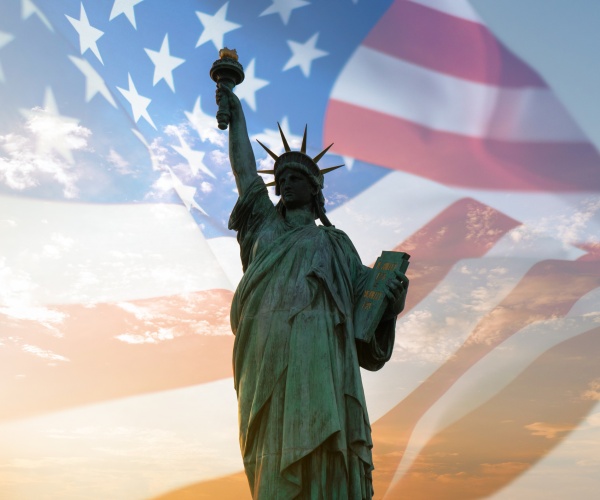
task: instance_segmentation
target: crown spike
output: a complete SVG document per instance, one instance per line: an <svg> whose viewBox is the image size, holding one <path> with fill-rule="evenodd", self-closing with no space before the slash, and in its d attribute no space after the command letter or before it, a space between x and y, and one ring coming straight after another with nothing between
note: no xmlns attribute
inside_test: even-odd
<svg viewBox="0 0 600 500"><path fill-rule="evenodd" d="M328 173L345 165L343 164L335 166L331 167L330 167L323 169L320 170L321 173L324 174Z"/></svg>
<svg viewBox="0 0 600 500"><path fill-rule="evenodd" d="M275 161L277 161L279 157L263 144L257 139L256 139L257 141Z"/></svg>
<svg viewBox="0 0 600 500"><path fill-rule="evenodd" d="M307 125L305 125L305 129L304 131L302 143L301 148L301 153L302 153L306 154L306 150L307 134Z"/></svg>
<svg viewBox="0 0 600 500"><path fill-rule="evenodd" d="M325 149L315 157L314 156L313 160L316 164L333 145L333 143L332 143Z"/></svg>
<svg viewBox="0 0 600 500"><path fill-rule="evenodd" d="M282 140L284 147L284 148L286 152L290 152L291 150L289 146L283 131L282 130L280 125L278 121L278 126Z"/></svg>

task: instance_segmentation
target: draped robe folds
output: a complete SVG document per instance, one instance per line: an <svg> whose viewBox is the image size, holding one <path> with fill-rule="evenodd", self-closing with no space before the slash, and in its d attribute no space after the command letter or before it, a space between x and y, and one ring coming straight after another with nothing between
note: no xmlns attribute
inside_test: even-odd
<svg viewBox="0 0 600 500"><path fill-rule="evenodd" d="M394 340L395 318L381 322L372 342L368 344L355 340L353 324L353 307L363 291L370 269L364 266L346 234L332 227L310 225L294 227L285 220L270 201L263 181L259 177L238 201L231 215L229 226L238 232L244 275L235 293L231 310L231 323L235 338L233 357L234 381L239 403L240 444L245 468L254 499L312 498L368 499L372 497L371 434L359 366L376 371L391 357Z"/></svg>

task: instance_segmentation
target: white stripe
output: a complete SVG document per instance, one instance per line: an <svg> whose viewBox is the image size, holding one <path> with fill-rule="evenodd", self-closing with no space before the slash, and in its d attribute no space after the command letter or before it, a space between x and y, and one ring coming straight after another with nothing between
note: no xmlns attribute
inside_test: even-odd
<svg viewBox="0 0 600 500"><path fill-rule="evenodd" d="M390 488L407 472L422 449L433 436L488 401L515 379L540 355L558 344L598 326L597 319L599 315L600 289L595 289L580 299L565 317L532 324L512 336L474 365L425 413L414 430Z"/></svg>
<svg viewBox="0 0 600 500"><path fill-rule="evenodd" d="M432 129L472 137L522 142L533 141L585 141L584 136L549 89L531 88L508 89L465 80L428 69L396 58L367 47L360 46L339 76L331 94L333 99L393 116Z"/></svg>
<svg viewBox="0 0 600 500"><path fill-rule="evenodd" d="M0 423L0 497L8 499L125 500L148 499L195 482L241 471L243 467L238 441L237 404L232 378L198 386L111 401L17 421ZM9 478L12 495L3 495Z"/></svg>
<svg viewBox="0 0 600 500"><path fill-rule="evenodd" d="M213 289L233 289L193 219L183 206L163 204L125 205L99 205L51 202L11 197L0 197L0 240L3 246L0 261L0 302L11 307L40 304L83 303L137 299Z"/></svg>
<svg viewBox="0 0 600 500"><path fill-rule="evenodd" d="M364 264L372 265L383 250L391 250L423 226L450 205L462 197L460 192L424 178L403 172L393 171L346 203L328 213L330 221L338 228L346 232L356 248Z"/></svg>
<svg viewBox="0 0 600 500"><path fill-rule="evenodd" d="M481 19L477 13L468 1L469 0L409 0L415 3L420 4L447 14L469 21L477 22L481 23Z"/></svg>

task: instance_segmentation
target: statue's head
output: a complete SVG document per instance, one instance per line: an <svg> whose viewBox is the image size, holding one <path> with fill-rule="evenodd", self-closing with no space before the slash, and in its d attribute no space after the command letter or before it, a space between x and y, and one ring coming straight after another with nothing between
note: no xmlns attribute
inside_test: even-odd
<svg viewBox="0 0 600 500"><path fill-rule="evenodd" d="M284 172L297 172L305 177L310 185L313 197L313 210L316 218L319 218L324 225L331 225L325 214L325 202L322 190L324 186L324 174L325 174L344 165L339 165L324 169L318 167L317 163L330 148L332 144L313 158L306 154L306 150L307 128L305 127L301 149L300 151L292 151L289 146L282 130L278 123L278 125L285 151L285 152L278 156L270 150L259 141L259 143L275 161L273 170L264 170L258 172L265 173L274 174L276 180L266 185L274 185L277 196L281 195L280 181ZM277 206L281 211L285 211L285 204L281 200Z"/></svg>
<svg viewBox="0 0 600 500"><path fill-rule="evenodd" d="M320 218L320 214L324 212L324 198L322 192L321 186L316 176L311 173L304 167L296 163L288 163L278 169L275 186L276 186L276 193L281 196L277 209L285 216L286 209L309 208L312 212L315 219Z"/></svg>

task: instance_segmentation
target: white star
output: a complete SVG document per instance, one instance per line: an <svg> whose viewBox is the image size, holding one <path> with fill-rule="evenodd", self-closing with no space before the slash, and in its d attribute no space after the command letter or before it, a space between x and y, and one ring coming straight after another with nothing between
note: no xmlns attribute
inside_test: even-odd
<svg viewBox="0 0 600 500"><path fill-rule="evenodd" d="M236 94L240 100L245 100L246 102L253 111L256 111L256 105L255 94L257 90L269 84L269 81L255 77L255 59L252 59L245 71L245 78L243 84L237 87L236 88Z"/></svg>
<svg viewBox="0 0 600 500"><path fill-rule="evenodd" d="M179 154L186 159L191 169L194 176L200 171L216 179L215 175L209 170L203 162L205 154L204 152L191 149L179 133L178 136L181 146L172 146L173 149Z"/></svg>
<svg viewBox="0 0 600 500"><path fill-rule="evenodd" d="M287 25L289 21L292 11L295 9L309 5L309 2L302 0L272 0L272 5L270 6L261 13L259 17L271 14L279 14L284 24Z"/></svg>
<svg viewBox="0 0 600 500"><path fill-rule="evenodd" d="M86 102L90 102L93 97L98 93L102 95L113 107L117 107L113 97L101 76L96 71L88 61L82 58L78 58L74 56L69 56L69 58L74 65L83 73L86 81Z"/></svg>
<svg viewBox="0 0 600 500"><path fill-rule="evenodd" d="M21 15L23 20L27 19L33 15L36 15L47 28L52 32L54 31L51 24L47 18L31 0L21 0Z"/></svg>
<svg viewBox="0 0 600 500"><path fill-rule="evenodd" d="M335 150L335 148L333 148L329 150L329 155L327 156L336 155L342 158L343 165L345 166L348 171L352 170L355 162L355 158L353 157L347 156L340 153Z"/></svg>
<svg viewBox="0 0 600 500"><path fill-rule="evenodd" d="M103 65L103 62L98 48L96 43L100 37L104 34L104 32L90 25L82 2L80 12L80 18L79 20L66 16L69 21L78 33L80 44L80 49L82 56L89 48Z"/></svg>
<svg viewBox="0 0 600 500"><path fill-rule="evenodd" d="M6 45L11 42L14 38L15 37L11 34L4 32L0 31L0 49L1 49ZM0 66L0 82L4 82L5 80L4 74L3 71L1 63Z"/></svg>
<svg viewBox="0 0 600 500"><path fill-rule="evenodd" d="M355 162L355 158L349 156L341 155L331 150L328 152L332 154L338 154L336 155L341 156L343 164L349 172L352 170Z"/></svg>
<svg viewBox="0 0 600 500"><path fill-rule="evenodd" d="M32 110L26 109L21 109L21 114L27 118L28 122L27 126L36 135L36 151L39 156L45 156L53 152L55 152L62 156L68 163L73 164L73 160L72 149L78 149L81 145L77 139L78 131L78 119L60 115L52 90L48 87L45 92L43 109L38 107Z"/></svg>
<svg viewBox="0 0 600 500"><path fill-rule="evenodd" d="M0 31L0 49L6 45L14 39L14 35L13 35L9 33Z"/></svg>
<svg viewBox="0 0 600 500"><path fill-rule="evenodd" d="M218 51L223 47L223 38L225 34L241 27L241 25L226 20L226 15L229 2L226 2L213 16L197 11L196 14L203 25L204 29L196 44L196 48L209 41L212 41Z"/></svg>
<svg viewBox="0 0 600 500"><path fill-rule="evenodd" d="M114 0L113 6L110 14L109 21L113 19L122 14L124 14L130 22L135 29L137 29L135 16L134 11L134 6L142 2L144 0Z"/></svg>
<svg viewBox="0 0 600 500"><path fill-rule="evenodd" d="M284 67L283 71L299 66L305 77L309 78L312 61L316 59L328 55L328 52L316 48L316 44L319 34L320 33L316 33L303 44L289 40L287 42L293 54Z"/></svg>
<svg viewBox="0 0 600 500"><path fill-rule="evenodd" d="M171 177L173 184L173 188L176 192L179 197L184 204L187 210L190 211L192 207L197 209L205 215L209 215L195 202L194 197L196 192L196 188L189 186L183 184L181 180L177 177L171 169L167 167Z"/></svg>
<svg viewBox="0 0 600 500"><path fill-rule="evenodd" d="M195 129L203 142L208 141L213 144L220 146L223 146L225 142L225 135L218 129L216 119L214 115L209 115L204 113L201 108L201 99L199 96L196 101L192 112L185 112L186 117ZM216 104L215 106L215 114L216 112Z"/></svg>
<svg viewBox="0 0 600 500"><path fill-rule="evenodd" d="M171 56L169 47L168 34L166 34L159 52L148 49L145 50L155 66L153 82L154 86L163 78L173 92L175 92L172 71L185 62L185 60L177 57Z"/></svg>
<svg viewBox="0 0 600 500"><path fill-rule="evenodd" d="M129 73L128 74L129 89L127 90L117 87L117 88L131 105L134 120L136 124L141 116L155 129L157 129L147 111L147 106L151 103L151 99L141 96L137 91Z"/></svg>
<svg viewBox="0 0 600 500"><path fill-rule="evenodd" d="M346 167L348 171L351 171L353 167L355 162L355 158L348 156L342 155L341 157L343 162Z"/></svg>

